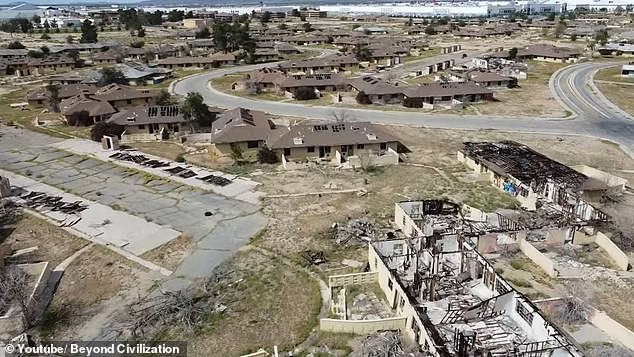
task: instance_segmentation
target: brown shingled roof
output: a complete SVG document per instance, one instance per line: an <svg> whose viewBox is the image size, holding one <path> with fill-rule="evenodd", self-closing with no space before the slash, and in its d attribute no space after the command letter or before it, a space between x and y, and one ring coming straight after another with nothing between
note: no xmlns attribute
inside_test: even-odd
<svg viewBox="0 0 634 357"><path fill-rule="evenodd" d="M270 135L274 125L268 118L264 112L240 108L235 108L222 114L212 123L211 143L231 143L247 141L266 140Z"/></svg>
<svg viewBox="0 0 634 357"><path fill-rule="evenodd" d="M324 146L351 145L383 143L398 141L398 139L381 127L368 122L350 122L346 123L309 125L297 125L286 128L277 129L275 133L275 138L266 143L272 149L277 149L299 147Z"/></svg>

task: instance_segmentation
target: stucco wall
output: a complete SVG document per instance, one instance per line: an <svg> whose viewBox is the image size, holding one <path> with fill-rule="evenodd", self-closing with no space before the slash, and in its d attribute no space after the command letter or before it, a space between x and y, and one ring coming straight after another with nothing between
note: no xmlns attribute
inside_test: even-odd
<svg viewBox="0 0 634 357"><path fill-rule="evenodd" d="M608 334L611 337L619 341L625 346L630 349L634 351L634 332L626 328L611 318L603 312L593 308L593 313L589 319L591 323Z"/></svg>
<svg viewBox="0 0 634 357"><path fill-rule="evenodd" d="M620 249L606 236L602 233L598 231L595 242L597 244L606 251L612 260L619 269L625 271L627 270L629 264L629 260L627 255Z"/></svg>
<svg viewBox="0 0 634 357"><path fill-rule="evenodd" d="M350 285L354 285L375 283L378 279L378 275L376 271L374 272L357 273L329 276L329 284L330 288L339 287Z"/></svg>
<svg viewBox="0 0 634 357"><path fill-rule="evenodd" d="M545 271L549 276L554 277L556 276L555 265L553 261L545 255L539 251L528 242L525 240L520 240L519 245L520 250L532 261Z"/></svg>
<svg viewBox="0 0 634 357"><path fill-rule="evenodd" d="M407 318L405 317L393 317L395 318L390 318L374 320L352 320L330 319L320 319L320 329L323 331L335 332L340 333L369 334L382 330L397 330L404 331L405 329Z"/></svg>

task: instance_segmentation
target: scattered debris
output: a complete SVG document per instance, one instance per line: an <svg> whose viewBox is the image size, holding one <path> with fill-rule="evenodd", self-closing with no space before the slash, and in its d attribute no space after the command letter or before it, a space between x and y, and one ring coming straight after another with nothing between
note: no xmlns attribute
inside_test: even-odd
<svg viewBox="0 0 634 357"><path fill-rule="evenodd" d="M423 354L407 350L402 346L398 331L383 331L365 337L361 343L361 347L353 352L350 356L355 357L404 357L408 356L411 357L423 356Z"/></svg>
<svg viewBox="0 0 634 357"><path fill-rule="evenodd" d="M302 256L309 264L314 265L319 265L325 263L326 261L323 251L317 251L307 250L301 253Z"/></svg>
<svg viewBox="0 0 634 357"><path fill-rule="evenodd" d="M376 237L378 233L374 222L364 217L356 219L352 219L345 225L335 223L333 226L335 230L335 240L337 244L348 245L371 242Z"/></svg>

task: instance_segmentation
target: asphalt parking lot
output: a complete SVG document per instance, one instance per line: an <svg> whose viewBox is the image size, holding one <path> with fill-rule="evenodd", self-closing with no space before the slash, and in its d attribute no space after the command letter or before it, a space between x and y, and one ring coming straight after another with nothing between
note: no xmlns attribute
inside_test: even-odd
<svg viewBox="0 0 634 357"><path fill-rule="evenodd" d="M158 179L146 173L66 151L50 146L61 140L25 130L2 126L0 130L0 166L4 169L73 194L111 207L190 235L198 243L198 247L174 272L172 286L177 287L189 280L206 276L219 264L231 255L266 225L267 218L259 212L259 205L225 197L167 179Z"/></svg>

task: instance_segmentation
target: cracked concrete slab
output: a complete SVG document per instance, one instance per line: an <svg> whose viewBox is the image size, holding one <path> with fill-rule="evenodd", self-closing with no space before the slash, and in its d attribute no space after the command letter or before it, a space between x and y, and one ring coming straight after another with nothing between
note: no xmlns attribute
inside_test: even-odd
<svg viewBox="0 0 634 357"><path fill-rule="evenodd" d="M149 221L190 235L199 245L190 256L186 257L171 279L163 286L171 288L186 285L188 281L209 275L215 267L230 257L255 234L265 227L268 219L260 212L258 203L225 197L197 186L190 186L190 182L201 184L196 179L172 181L164 175L159 179L155 179L152 172L141 172L136 168L128 168L101 158L88 157L46 145L60 145L61 140L19 129L2 127L0 131L6 134L0 138L3 147L10 147L16 150L0 151L0 167L24 175L28 174L31 179L115 209L116 214L133 215L142 222ZM109 233L116 241L135 240L136 244L128 243L130 249L138 253L165 241L149 241L134 238L139 227L133 227L133 233L125 233L115 230ZM246 188L256 186L246 181L240 181L239 185L226 191L245 192Z"/></svg>

